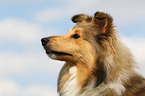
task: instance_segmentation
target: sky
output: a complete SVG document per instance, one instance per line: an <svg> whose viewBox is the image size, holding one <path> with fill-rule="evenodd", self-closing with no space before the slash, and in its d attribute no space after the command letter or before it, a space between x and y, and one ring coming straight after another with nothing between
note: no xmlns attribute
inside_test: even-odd
<svg viewBox="0 0 145 96"><path fill-rule="evenodd" d="M48 36L57 35L62 35L66 34L69 29L76 25L72 23L71 18L72 16L77 14L84 13L93 16L96 11L99 11L109 13L114 19L114 24L118 34L119 38L130 50L134 56L134 58L137 63L138 68L141 75L145 76L145 15L145 0L84 0L51 0L0 0L0 96L58 96L57 91L57 80L59 72L64 63L61 61L57 61L49 59L44 50L40 42L41 38Z"/></svg>

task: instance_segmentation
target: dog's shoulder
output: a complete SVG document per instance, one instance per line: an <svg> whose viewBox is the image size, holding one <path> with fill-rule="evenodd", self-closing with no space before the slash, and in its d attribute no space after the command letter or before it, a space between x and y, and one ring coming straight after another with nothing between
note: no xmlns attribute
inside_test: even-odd
<svg viewBox="0 0 145 96"><path fill-rule="evenodd" d="M145 78L141 77L143 76L137 75L133 75L135 76L132 76L129 80L124 83L124 85L126 89L125 96L145 96Z"/></svg>

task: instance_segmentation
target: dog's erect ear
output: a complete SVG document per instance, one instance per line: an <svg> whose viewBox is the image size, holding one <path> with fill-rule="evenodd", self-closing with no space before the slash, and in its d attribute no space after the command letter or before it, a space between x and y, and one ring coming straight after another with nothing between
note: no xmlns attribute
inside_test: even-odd
<svg viewBox="0 0 145 96"><path fill-rule="evenodd" d="M97 26L99 30L99 32L104 34L105 33L112 32L113 26L112 21L113 23L113 20L111 16L105 13L101 12L96 12L94 16L94 22Z"/></svg>
<svg viewBox="0 0 145 96"><path fill-rule="evenodd" d="M85 22L89 23L92 19L92 18L84 14L79 14L74 16L73 15L72 20L73 22L78 24L84 22Z"/></svg>

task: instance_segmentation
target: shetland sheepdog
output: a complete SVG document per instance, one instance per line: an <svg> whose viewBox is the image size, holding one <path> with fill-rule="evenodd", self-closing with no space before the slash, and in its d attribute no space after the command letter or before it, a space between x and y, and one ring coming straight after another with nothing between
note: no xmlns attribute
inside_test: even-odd
<svg viewBox="0 0 145 96"><path fill-rule="evenodd" d="M114 29L113 20L109 14L101 12L96 12L92 17L85 14L79 14L72 17L72 21L77 25L70 29L66 35L58 36L52 36L41 39L42 44L47 53L50 58L57 60L65 61L66 62L62 68L59 75L58 82L58 92L60 96L145 96L145 80L136 70L136 64L134 60L132 55L126 46L124 46L118 38Z"/></svg>

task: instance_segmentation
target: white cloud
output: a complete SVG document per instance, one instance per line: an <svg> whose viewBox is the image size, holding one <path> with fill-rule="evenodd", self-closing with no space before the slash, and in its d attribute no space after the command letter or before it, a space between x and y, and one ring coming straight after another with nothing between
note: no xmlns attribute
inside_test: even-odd
<svg viewBox="0 0 145 96"><path fill-rule="evenodd" d="M24 88L16 82L15 81L15 77L19 78L19 76L26 76L29 74L39 73L43 75L48 74L52 74L56 79L59 72L62 65L63 65L62 62L55 61L49 60L47 55L46 57L44 50L42 54L43 47L42 49L41 45L36 47L35 44L32 43L38 42L40 43L40 40L41 32L40 28L36 25L22 20L10 19L4 19L6 20L1 20L0 25L0 43L10 42L11 44L12 45L18 42L19 43L20 43L26 47L26 51L21 53L22 52L13 52L13 49L11 52L11 47L13 46L9 46L8 52L6 51L1 51L0 58L0 71L1 69L0 75L1 79L0 80L0 96L47 96L51 95L52 96L56 96L56 91L57 90L53 91L54 89L48 87L48 86L30 85L26 86L26 88ZM41 48L41 50L40 51L40 46ZM28 46L28 50L27 48Z"/></svg>
<svg viewBox="0 0 145 96"><path fill-rule="evenodd" d="M17 93L18 91L19 93L18 89L20 89L17 83L13 82L12 80L2 79L0 81L0 88L1 92L0 90L0 96L10 96L10 94L13 94L11 96L15 96L13 95L18 96L16 95Z"/></svg>
<svg viewBox="0 0 145 96"><path fill-rule="evenodd" d="M25 95L22 96L57 96L57 91L54 91L54 89L52 89L46 86L41 86L31 85L26 91Z"/></svg>
<svg viewBox="0 0 145 96"><path fill-rule="evenodd" d="M44 22L51 20L52 21L56 19L59 19L63 17L66 18L66 16L69 16L69 18L74 15L77 14L84 13L88 14L92 16L96 11L101 11L109 13L115 18L115 22L118 22L116 23L124 25L140 20L145 20L144 18L145 16L145 11L144 13L145 5L144 7L145 1L143 0L140 1L140 2L136 0L132 1L133 0L118 0L120 1L112 0L107 1L105 0L75 0L71 1L63 0L63 2L65 5L66 6L55 8L45 9L38 13L36 17L37 17L37 20Z"/></svg>
<svg viewBox="0 0 145 96"><path fill-rule="evenodd" d="M36 14L35 20L36 19L38 21L42 22L55 21L61 18L62 18L62 17L64 13L65 12L58 8L49 8L51 9L47 9L43 10Z"/></svg>
<svg viewBox="0 0 145 96"><path fill-rule="evenodd" d="M139 70L144 77L145 75L145 70L144 72L145 68L145 38L133 37L123 37L122 40L129 49L130 49L134 56L135 61L136 60L138 68L139 68Z"/></svg>
<svg viewBox="0 0 145 96"><path fill-rule="evenodd" d="M41 0L0 0L0 3L3 4L13 4L24 3L22 4L27 3L27 4L31 3L31 4L35 2L36 3L37 3Z"/></svg>
<svg viewBox="0 0 145 96"><path fill-rule="evenodd" d="M143 19L144 19L145 13L144 11L145 7L144 5L145 1L138 2L137 0L131 1L133 0L118 0L120 1L112 0L107 1L105 0L84 0L86 1L80 0L75 0L71 1L67 1L68 5L66 9L68 9L68 12L70 12L70 14L78 14L79 12L83 12L87 14L93 15L93 13L97 11L101 11L109 13L119 21L122 23L125 22L123 23L131 22L133 20L138 20L142 18Z"/></svg>
<svg viewBox="0 0 145 96"><path fill-rule="evenodd" d="M0 42L10 42L10 41L22 43L31 43L38 39L40 35L41 30L40 29L37 25L28 23L28 22L22 20L10 19L4 19L6 20L1 20L0 23Z"/></svg>
<svg viewBox="0 0 145 96"><path fill-rule="evenodd" d="M53 88L49 88L48 86L43 85L39 86L41 85L30 85L26 87L23 87L16 82L12 80L4 79L2 80L0 80L0 91L1 89L0 94L0 96L57 96L57 92L56 91L55 92Z"/></svg>
<svg viewBox="0 0 145 96"><path fill-rule="evenodd" d="M51 73L57 75L57 74L59 71L59 69L62 65L62 63L57 61L54 61L52 64L52 60L48 59L48 56L46 56L40 41L40 38L42 38L41 34L44 34L38 26L25 21L12 19L4 19L6 20L1 20L0 25L0 44L5 44L5 42L9 42L5 45L8 45L9 48L4 51L4 52L0 50L1 54L0 55L0 71L1 69L0 75L1 77L5 77L22 75L37 71L44 73ZM19 51L16 51L17 49L14 49L16 52L13 52L13 49L11 51L11 48L16 48L17 46L19 49L19 44L23 45L25 51L19 52L21 49ZM37 43L37 47L35 44L32 43ZM2 46L4 49L6 48ZM10 43L12 44L9 44ZM36 47L38 48L35 48ZM51 64L53 65L50 65ZM54 70L55 69L57 70Z"/></svg>
<svg viewBox="0 0 145 96"><path fill-rule="evenodd" d="M29 74L34 72L34 73L36 72L44 74L49 73L54 74L52 75L57 76L59 72L61 67L63 64L63 62L57 61L53 61L47 58L50 58L44 54L46 53L39 54L41 53L28 53L30 52L22 54L10 53L4 53L0 55L0 71L1 69L0 75L1 77L6 78L10 76L17 76ZM41 51L40 49L39 51Z"/></svg>

